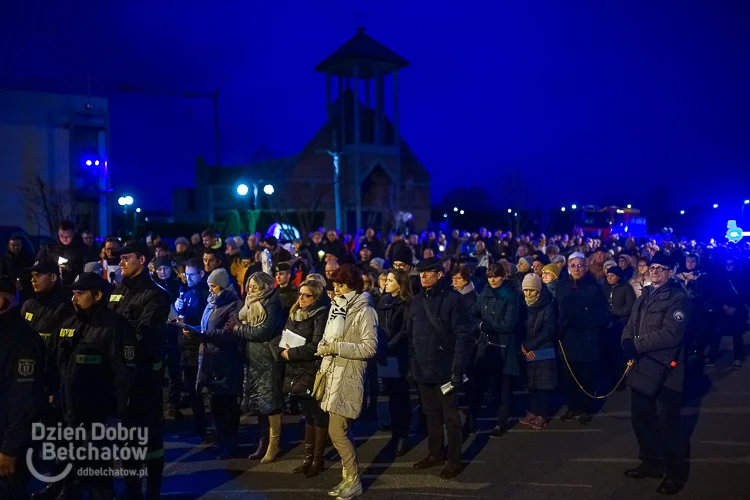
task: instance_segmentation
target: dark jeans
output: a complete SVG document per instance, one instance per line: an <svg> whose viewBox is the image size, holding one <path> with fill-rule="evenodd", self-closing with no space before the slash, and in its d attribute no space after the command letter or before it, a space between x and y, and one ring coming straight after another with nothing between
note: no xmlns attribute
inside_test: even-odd
<svg viewBox="0 0 750 500"><path fill-rule="evenodd" d="M563 373L564 382L565 400L569 410L578 413L590 413L592 407L590 398L582 392L570 373L567 366L563 363ZM570 361L570 366L578 380L581 384L589 393L593 394L595 389L596 363L586 362L574 362Z"/></svg>
<svg viewBox="0 0 750 500"><path fill-rule="evenodd" d="M550 402L552 391L540 390L534 390L530 392L530 410L534 415L543 417L548 419Z"/></svg>
<svg viewBox="0 0 750 500"><path fill-rule="evenodd" d="M504 359L500 348L489 346L481 357L477 357L474 367L474 377L469 412L470 418L474 419L478 418L480 410L488 385L494 381L494 395L498 405L497 426L502 428L506 427L510 409L512 390L512 377L504 374Z"/></svg>
<svg viewBox="0 0 750 500"><path fill-rule="evenodd" d="M389 408L391 423L392 438L397 439L401 438L406 439L409 435L412 411L409 390L409 382L404 378L382 378L386 393L389 397Z"/></svg>
<svg viewBox="0 0 750 500"><path fill-rule="evenodd" d="M329 414L321 409L318 401L311 397L299 396L297 400L301 408L301 410L305 418L305 424L327 429L329 422Z"/></svg>
<svg viewBox="0 0 750 500"><path fill-rule="evenodd" d="M206 427L205 418L205 407L202 395L196 391L196 387L198 368L196 367L183 366L183 371L184 389L188 396L190 402L194 417L195 428L197 431L204 432Z"/></svg>
<svg viewBox="0 0 750 500"><path fill-rule="evenodd" d="M166 347L166 361L168 385L168 396L167 401L169 405L174 408L179 408L182 385L182 378L180 368L180 353L178 344L168 344Z"/></svg>
<svg viewBox="0 0 750 500"><path fill-rule="evenodd" d="M210 406L216 428L217 435L217 439L221 440L226 439L232 440L236 438L238 433L240 418L240 408L237 396L211 394Z"/></svg>
<svg viewBox="0 0 750 500"><path fill-rule="evenodd" d="M679 481L686 481L687 471L684 442L680 430L680 414L683 394L663 387L655 399L649 399L631 390L631 419L634 431L640 447L640 458L644 466L656 472L660 472L663 468L667 477Z"/></svg>
<svg viewBox="0 0 750 500"><path fill-rule="evenodd" d="M439 459L443 456L444 438L444 425L447 432L447 460L449 464L461 465L462 441L462 425L457 403L457 391L453 391L447 395L443 395L440 389L440 384L418 384L418 388L421 398L421 408L426 418L428 438L428 447L429 455Z"/></svg>

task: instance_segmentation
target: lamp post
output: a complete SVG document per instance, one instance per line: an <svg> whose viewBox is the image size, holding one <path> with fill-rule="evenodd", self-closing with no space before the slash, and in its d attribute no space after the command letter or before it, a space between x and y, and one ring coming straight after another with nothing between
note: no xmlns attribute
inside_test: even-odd
<svg viewBox="0 0 750 500"><path fill-rule="evenodd" d="M123 196L118 199L118 204L123 207L123 211L125 223L125 230L127 235L127 208L133 204L134 200L132 196L128 195L127 196ZM134 211L134 221L133 234L135 231L136 221L135 217L138 210Z"/></svg>

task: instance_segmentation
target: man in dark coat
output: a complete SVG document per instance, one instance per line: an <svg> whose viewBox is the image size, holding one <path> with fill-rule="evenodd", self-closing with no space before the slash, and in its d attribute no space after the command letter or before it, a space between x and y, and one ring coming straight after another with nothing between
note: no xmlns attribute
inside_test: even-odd
<svg viewBox="0 0 750 500"><path fill-rule="evenodd" d="M120 252L123 281L110 296L109 307L124 316L135 330L137 339L136 354L137 365L132 397L123 417L123 424L129 427L140 427L148 430L148 453L145 460L147 475L147 499L159 498L164 464L164 451L162 437L162 393L165 325L169 315L170 295L153 282L148 271L149 252L146 246L138 241L127 242ZM125 479L126 498L141 498L141 478L130 476ZM140 464L133 462L124 466L131 470L140 468Z"/></svg>
<svg viewBox="0 0 750 500"><path fill-rule="evenodd" d="M196 327L200 325L210 293L202 262L197 258L192 258L185 263L185 272L186 282L180 286L178 297L174 303L176 313L186 325ZM185 387L194 414L194 427L191 434L203 438L205 434L205 423L203 399L195 390L198 368L198 359L201 337L194 333L184 333L178 338L181 349L180 363ZM179 410L175 408L174 415L179 418Z"/></svg>
<svg viewBox="0 0 750 500"><path fill-rule="evenodd" d="M19 303L22 303L33 295L29 278L25 271L33 262L33 255L24 251L23 245L23 241L19 235L11 235L8 242L8 247L5 254L0 259L0 276L7 276L15 285L16 291L19 295Z"/></svg>
<svg viewBox="0 0 750 500"><path fill-rule="evenodd" d="M412 301L409 313L409 326L411 337L411 375L418 385L422 409L427 421L429 455L414 465L415 469L425 469L443 464L443 426L447 431L447 464L440 476L447 479L457 476L461 470L461 453L462 437L461 420L458 409L457 392L462 383L473 342L469 315L459 294L451 288L450 280L444 276L440 258L430 258L420 262L417 267L421 280L422 289Z"/></svg>
<svg viewBox="0 0 750 500"><path fill-rule="evenodd" d="M83 271L83 267L86 263L89 253L84 244L80 236L75 233L75 225L70 221L64 220L59 224L58 231L58 241L49 244L41 249L37 256L37 260L51 260L58 263L63 284L68 284L72 282L79 273Z"/></svg>
<svg viewBox="0 0 750 500"><path fill-rule="evenodd" d="M591 401L570 374L571 369L584 389L592 394L594 390L596 369L599 358L599 335L609 320L607 300L602 288L588 271L588 261L582 253L573 253L568 260L569 276L564 280L559 280L556 295L558 314L558 323L564 355L564 363L565 397L568 409L560 419L566 422L578 419L581 424L587 425L593 420L590 413Z"/></svg>
<svg viewBox="0 0 750 500"><path fill-rule="evenodd" d="M646 288L636 302L622 336L622 348L627 358L636 360L626 382L631 386L631 401L632 425L639 444L641 464L636 468L625 471L626 476L635 479L666 476L656 491L661 494L675 494L681 490L687 477L685 446L680 429L680 416L684 378L684 352L682 345L685 331L691 319L692 307L690 299L678 282L671 279L673 264L667 256L657 253L650 263L649 272L652 284Z"/></svg>
<svg viewBox="0 0 750 500"><path fill-rule="evenodd" d="M299 291L295 285L291 282L291 267L289 263L286 262L276 263L274 270L279 297L281 301L284 315L285 318L287 318L292 307L297 301Z"/></svg>
<svg viewBox="0 0 750 500"><path fill-rule="evenodd" d="M0 277L0 499L22 499L27 497L28 474L25 455L30 444L32 423L40 417L45 395L40 371L43 365L44 347L40 337L21 317L15 300L15 283L6 277Z"/></svg>

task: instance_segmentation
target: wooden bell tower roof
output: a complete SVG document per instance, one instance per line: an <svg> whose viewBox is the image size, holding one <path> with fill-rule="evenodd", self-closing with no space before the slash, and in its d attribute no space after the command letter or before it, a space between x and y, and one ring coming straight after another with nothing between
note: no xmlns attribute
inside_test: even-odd
<svg viewBox="0 0 750 500"><path fill-rule="evenodd" d="M354 67L357 66L359 78L372 78L376 73L376 69L382 76L395 70L407 67L409 62L390 49L366 34L364 27L359 27L355 35L316 66L314 70L337 76L354 77Z"/></svg>

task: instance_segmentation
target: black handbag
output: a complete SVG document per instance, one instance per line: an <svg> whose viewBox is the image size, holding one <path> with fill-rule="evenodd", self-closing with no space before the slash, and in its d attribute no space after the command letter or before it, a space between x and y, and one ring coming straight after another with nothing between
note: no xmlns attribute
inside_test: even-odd
<svg viewBox="0 0 750 500"><path fill-rule="evenodd" d="M640 358L628 373L626 383L634 391L647 398L652 399L658 394L669 375L676 365L682 346L681 344L674 356L675 360L669 364L665 364L652 357L647 354Z"/></svg>

